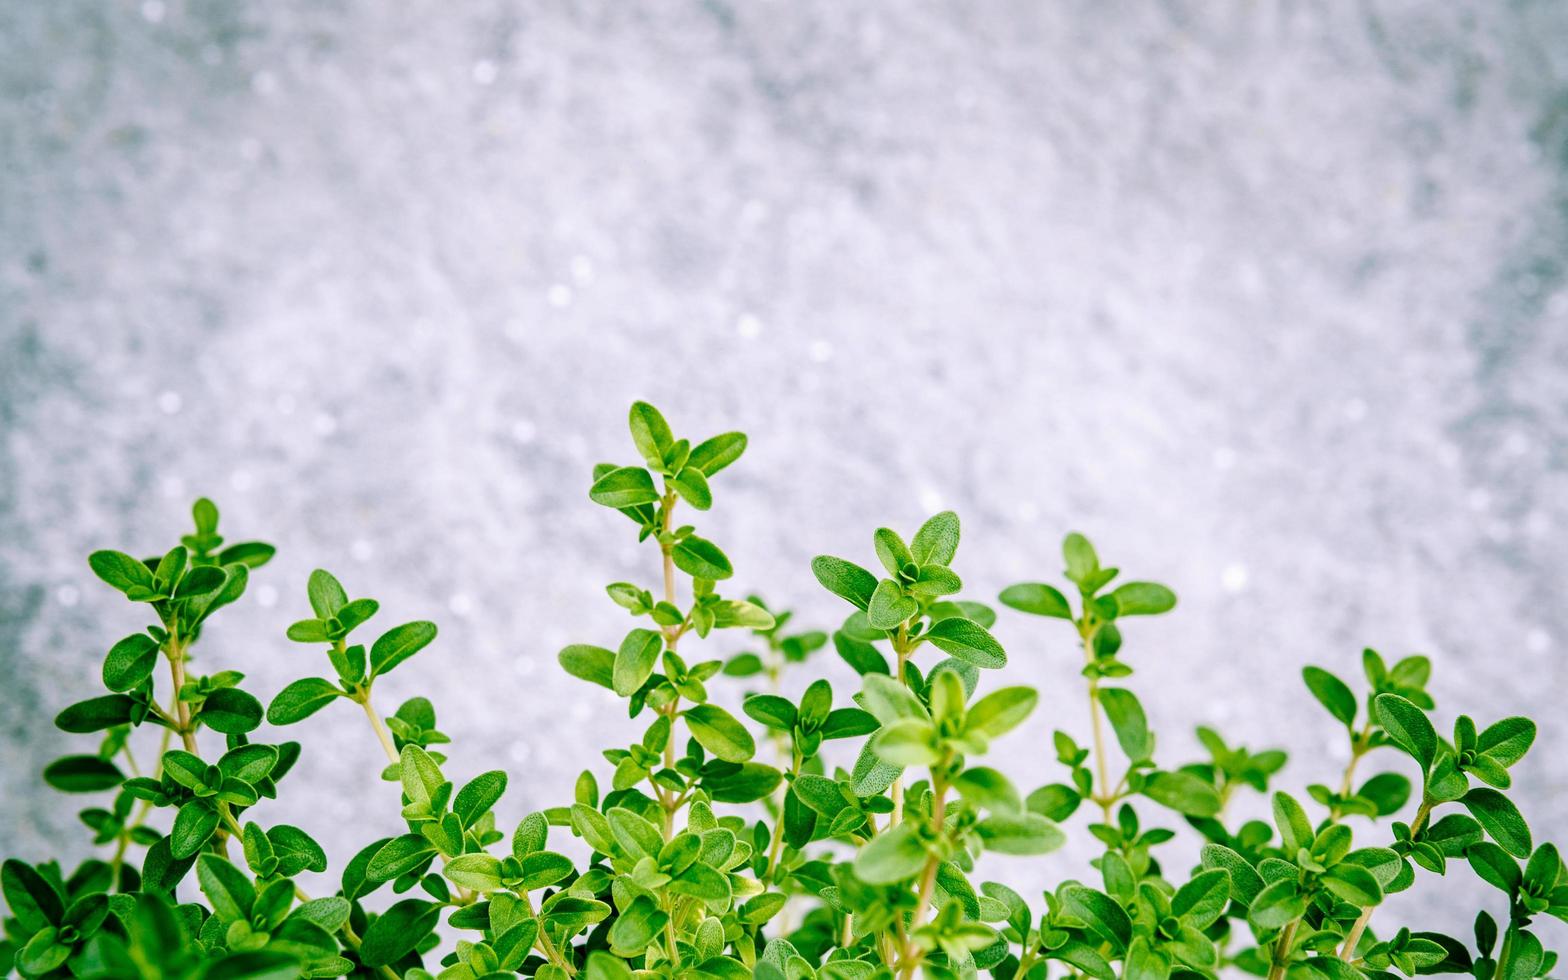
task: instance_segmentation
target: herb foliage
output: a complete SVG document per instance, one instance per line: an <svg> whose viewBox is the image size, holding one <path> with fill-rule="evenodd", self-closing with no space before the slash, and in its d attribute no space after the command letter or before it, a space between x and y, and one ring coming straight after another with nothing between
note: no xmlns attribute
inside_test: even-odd
<svg viewBox="0 0 1568 980"><path fill-rule="evenodd" d="M502 769L459 780L432 703L416 696L383 716L376 681L437 644L437 626L420 619L385 628L377 600L355 597L325 569L310 574L287 638L315 652L317 668L263 702L235 669L195 674L193 652L210 618L238 599L274 550L261 542L226 544L213 503L196 501L193 532L159 558L95 551L88 565L142 615L143 626L106 650L102 693L63 707L56 725L98 745L53 761L42 774L51 788L95 801L79 815L103 853L66 872L56 861L5 860L0 883L8 909L0 965L26 977L467 980L523 975L548 980L676 977L853 980L930 978L1198 980L1229 969L1289 980L1341 980L1459 972L1483 980L1547 977L1558 962L1531 929L1541 915L1568 920L1568 873L1554 845L1537 841L1507 791L1537 732L1531 719L1455 720L1449 739L1434 724L1428 660L1364 654L1364 683L1308 666L1302 679L1347 741L1349 763L1338 777L1293 794L1273 787L1286 755L1236 746L1208 727L1196 732L1208 757L1174 764L1160 753L1119 628L1128 618L1169 613L1177 597L1160 583L1124 580L1079 533L1063 540L1064 583L1019 582L1000 593L1002 607L1059 623L1078 651L1091 718L1087 733L1054 732L1049 747L1062 779L1024 792L987 755L1037 709L1038 691L992 680L1009 656L991 632L997 612L961 595L959 517L940 512L906 537L879 527L863 561L824 555L811 564L817 581L850 608L834 632L794 630L792 615L734 590L731 559L681 515L707 513L723 474L747 449L743 433L678 439L657 409L639 401L628 417L635 461L596 466L587 497L623 515L656 556L654 581L610 583L606 595L634 621L623 637L561 649L561 668L619 698L643 732L515 827L498 825L494 808L509 786ZM356 714L385 753L386 791L376 805L396 811L405 832L369 842L337 870L333 895L308 895L298 876L328 870L328 856L307 829L273 822L267 810L303 750L285 731L321 712ZM1437 888L1447 873L1475 874L1502 894L1476 917L1473 938L1374 926L1386 898L1404 890ZM1029 898L984 876L987 852L1027 859L1061 848L1070 827L1088 832L1104 850L1080 875ZM797 700L782 695L780 680L831 647L860 677L856 691L813 679ZM1244 793L1271 794L1272 822L1228 820L1230 802ZM720 629L747 633L755 649L723 659L704 645ZM140 727L158 733L157 754L138 760L129 735ZM1167 824L1180 819L1204 841L1195 861ZM1358 780L1362 761L1373 755L1396 766Z"/></svg>

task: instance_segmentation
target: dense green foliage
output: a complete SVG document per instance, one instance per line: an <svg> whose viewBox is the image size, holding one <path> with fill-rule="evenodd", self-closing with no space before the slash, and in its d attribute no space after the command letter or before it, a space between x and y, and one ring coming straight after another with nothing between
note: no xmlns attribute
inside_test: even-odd
<svg viewBox="0 0 1568 980"><path fill-rule="evenodd" d="M1286 760L1280 751L1248 751L1200 728L1208 759L1163 765L1123 647L1123 621L1171 611L1176 595L1158 583L1123 580L1078 533L1064 539L1066 588L1023 582L1000 594L1003 607L1059 622L1080 656L1092 723L1084 741L1057 730L1050 745L1064 778L1026 793L984 757L1036 709L1036 690L989 681L1008 657L990 631L997 613L960 595L958 516L938 513L907 538L885 527L872 535L878 571L829 555L812 563L816 579L852 609L833 634L793 630L791 615L727 591L734 572L724 550L675 516L712 507L712 482L745 451L745 436L728 432L692 446L649 404L633 405L629 423L639 462L596 467L588 497L630 519L663 573L653 587L618 581L606 591L636 624L614 645L573 644L558 653L568 674L611 691L645 727L636 743L604 749L605 764L559 790L562 803L500 827L494 814L509 777L451 756L430 701L414 697L385 717L374 701L377 680L435 644L437 627L423 620L372 631L379 603L351 595L328 571L313 572L287 638L325 655L322 675L292 681L264 707L235 670L195 675L190 654L212 616L244 595L249 576L273 555L270 545L224 543L211 501L195 503L195 531L159 559L96 551L91 570L156 621L112 645L102 665L105 693L65 707L57 726L99 739L96 749L56 760L43 775L54 789L101 799L80 816L106 854L66 872L55 861L6 860L0 880L8 909L0 963L26 977L173 978L368 977L455 980L523 975L549 980L657 977L863 980L912 976L1193 980L1232 970L1303 980L1466 972L1479 980L1522 980L1549 975L1556 961L1530 929L1542 914L1568 920L1568 873L1552 844L1538 844L1506 791L1537 730L1525 717L1479 725L1461 714L1448 740L1434 726L1425 657L1387 662L1368 649L1361 690L1314 666L1303 680L1346 737L1349 762L1338 781L1271 795L1273 824L1226 818L1237 794L1267 794ZM328 870L328 856L307 829L271 822L267 810L302 751L281 729L357 704L386 755L378 828L400 818L405 832L369 842L332 874L333 894L311 897L298 878ZM1438 886L1446 873L1475 874L1502 893L1465 938L1377 927L1378 909L1395 892ZM984 873L1061 847L1069 825L1084 828L1104 850L1081 875L1027 898ZM792 700L779 680L830 647L860 676L858 690L842 692L817 678ZM741 631L753 649L724 659L693 651L717 630ZM1359 763L1373 753L1397 767L1357 781ZM1156 821L1189 824L1186 840Z"/></svg>

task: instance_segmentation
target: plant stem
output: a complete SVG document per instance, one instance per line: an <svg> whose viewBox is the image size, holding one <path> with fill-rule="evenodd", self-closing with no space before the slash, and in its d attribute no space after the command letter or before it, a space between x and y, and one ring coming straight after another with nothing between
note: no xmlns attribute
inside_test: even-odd
<svg viewBox="0 0 1568 980"><path fill-rule="evenodd" d="M1115 793L1110 789L1106 761L1105 744L1099 697L1099 678L1090 678L1088 694L1092 728L1093 754L1095 762L1097 794L1094 799L1100 804L1105 824L1111 824ZM1087 664L1094 663L1093 640L1097 627L1093 625L1087 609L1082 619L1080 631Z"/></svg>
<svg viewBox="0 0 1568 980"><path fill-rule="evenodd" d="M1351 743L1351 755L1343 774L1338 796L1343 799L1350 795L1354 775L1360 758L1367 752L1363 746L1373 727L1372 719L1370 717L1360 733L1352 732ZM1332 820L1337 820L1341 817L1340 805L1332 806L1330 816Z"/></svg>
<svg viewBox="0 0 1568 980"><path fill-rule="evenodd" d="M174 711L185 750L199 756L189 706L179 695L185 683L186 677L184 666L186 646L179 641L177 630L177 623L171 625L170 637L167 642L166 655L170 665L173 687Z"/></svg>
<svg viewBox="0 0 1568 980"><path fill-rule="evenodd" d="M367 688L359 701L390 763L395 764L399 763L400 758L390 734L372 704L370 692Z"/></svg>
<svg viewBox="0 0 1568 980"><path fill-rule="evenodd" d="M673 491L667 491L662 500L662 522L660 544L665 601L676 606L675 566L673 560L673 544L662 539L672 530L673 514L677 499ZM663 629L669 649L674 650L682 631L680 627L664 627Z"/></svg>
<svg viewBox="0 0 1568 980"><path fill-rule="evenodd" d="M568 976L575 975L576 971L574 967L564 959L546 933L543 921L539 921L539 925L536 934L535 945L546 958L566 972ZM520 896L531 918L537 918L531 898L526 891L520 891Z"/></svg>
<svg viewBox="0 0 1568 980"><path fill-rule="evenodd" d="M1339 959L1348 962L1355 950L1369 922L1375 907L1371 906L1364 909L1352 927L1339 953Z"/></svg>
<svg viewBox="0 0 1568 980"><path fill-rule="evenodd" d="M917 954L913 946L913 935L924 923L940 862L938 856L934 853L928 855L919 880L916 908L913 912L900 963L900 976L907 979L912 976L922 957ZM934 837L943 833L945 817L945 799L949 787L943 774L948 763L945 758L940 765L932 768L931 775L933 797L930 828Z"/></svg>
<svg viewBox="0 0 1568 980"><path fill-rule="evenodd" d="M1275 947L1270 970L1267 980L1281 980L1288 965L1290 949L1294 939L1300 920L1296 919L1287 925L1277 941Z"/></svg>

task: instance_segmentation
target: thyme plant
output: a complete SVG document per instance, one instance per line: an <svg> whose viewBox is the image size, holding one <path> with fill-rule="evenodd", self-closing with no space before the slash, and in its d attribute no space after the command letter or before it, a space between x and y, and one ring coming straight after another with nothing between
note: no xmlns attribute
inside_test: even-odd
<svg viewBox="0 0 1568 980"><path fill-rule="evenodd" d="M1483 980L1544 978L1557 964L1531 927L1541 915L1568 920L1568 874L1553 844L1538 843L1506 791L1537 727L1519 716L1482 724L1459 714L1447 739L1434 724L1428 660L1364 654L1364 683L1307 666L1303 681L1346 740L1347 766L1294 793L1274 788L1285 754L1236 746L1208 727L1196 732L1206 757L1182 761L1158 750L1120 625L1176 606L1169 587L1121 578L1078 533L1063 541L1064 584L1019 583L1000 593L1002 607L1049 621L1082 664L1082 690L1049 693L1088 700L1087 732L1054 731L1048 744L1018 729L1037 709L1037 690L996 680L1009 658L991 631L997 612L961 595L958 516L940 512L908 536L880 527L862 561L823 555L811 564L818 583L849 606L833 632L790 629L791 615L735 590L727 554L687 520L712 508L715 481L747 448L740 432L688 442L648 403L630 409L633 462L596 466L587 497L627 518L648 550L648 580L610 583L606 595L633 623L619 638L597 629L557 658L571 676L613 692L641 733L568 786L539 788L557 802L510 824L495 815L509 776L451 750L428 699L378 703L377 680L440 654L434 623L372 626L382 611L323 569L310 574L286 637L320 656L315 668L262 703L239 672L197 655L209 619L237 600L274 550L262 543L225 544L213 503L196 501L193 531L160 558L96 551L88 564L141 618L104 656L103 693L63 707L57 727L96 740L45 768L49 786L94 801L80 815L100 852L68 870L55 860L10 859L0 872L6 907L0 966L28 978L217 978L374 977L390 980L729 978L852 980L931 978L1195 980L1231 970L1290 980L1344 980L1458 972ZM327 713L301 730L317 739L358 725L385 753L384 792L363 802L366 826L398 825L335 867L310 830L276 822L269 806L303 751L286 730ZM1397 892L1438 889L1447 874L1475 875L1501 893L1476 915L1473 937L1394 927L1381 908ZM1023 792L990 752L1005 737L1011 752L1042 752L1063 767L1060 780ZM780 683L830 646L859 679L852 689ZM1073 878L1048 880L1060 865L1031 860L1061 847L1069 831L1089 833L1101 852ZM1269 793L1272 823L1226 816L1237 795ZM1027 895L992 879L1005 866L1034 882ZM740 635L747 649L713 642L725 630ZM1389 767L1358 779L1373 758Z"/></svg>

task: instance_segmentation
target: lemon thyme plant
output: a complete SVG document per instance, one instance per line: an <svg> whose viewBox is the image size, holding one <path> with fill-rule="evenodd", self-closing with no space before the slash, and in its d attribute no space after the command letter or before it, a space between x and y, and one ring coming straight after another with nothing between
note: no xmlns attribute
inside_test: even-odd
<svg viewBox="0 0 1568 980"><path fill-rule="evenodd" d="M1000 594L1003 607L1060 622L1061 654L1082 659L1083 689L1050 694L1088 700L1088 730L1031 747L1019 727L1038 707L1035 689L996 680L1008 657L990 630L997 613L960 595L958 516L941 512L906 538L885 527L871 535L875 562L819 556L811 570L851 611L833 633L790 630L791 614L732 592L730 559L684 518L713 506L712 481L745 452L743 434L679 440L653 406L637 402L629 413L636 463L596 467L588 497L628 518L649 550L649 581L611 583L606 593L634 622L622 638L560 650L565 671L618 697L641 734L514 826L495 816L509 778L452 754L430 701L416 696L384 715L375 682L436 642L436 626L422 620L373 629L379 603L351 595L328 571L312 572L288 638L310 649L315 669L262 704L233 669L210 669L197 650L208 619L241 597L274 550L261 543L224 544L212 502L196 502L194 532L158 559L96 551L90 569L142 611L144 626L107 650L102 694L64 707L57 726L99 741L46 767L48 785L96 801L80 814L101 852L67 872L57 861L5 860L0 883L8 910L0 966L26 977L467 980L523 975L548 980L657 978L807 980L935 978L1197 980L1233 970L1288 980L1346 980L1460 972L1481 980L1547 977L1557 964L1531 927L1541 915L1568 920L1568 872L1552 844L1538 843L1506 791L1537 730L1523 717L1480 724L1461 714L1446 739L1435 726L1425 657L1388 662L1368 649L1361 690L1314 666L1303 680L1345 736L1348 765L1298 793L1272 792L1272 822L1227 817L1237 794L1269 793L1286 757L1230 744L1212 728L1197 730L1206 758L1162 765L1120 625L1174 608L1169 588L1120 578L1077 533L1064 540L1065 586L1022 582ZM371 841L336 869L308 830L277 822L268 809L302 750L283 730L326 712L302 731L357 725L385 751L384 793L363 806L403 832ZM1464 938L1386 925L1385 900L1409 889L1433 890L1448 873L1475 875L1498 891ZM1053 754L1064 776L1024 794L987 753L1004 736L1012 749ZM780 683L830 645L859 677L854 690ZM1102 850L1074 879L1046 880L1058 866L1029 860L1062 846L1070 829L1089 833ZM1035 884L1028 896L992 879L1004 863ZM713 633L740 630L749 649L722 657ZM328 885L312 895L300 876L331 871ZM1365 775L1372 758L1392 767Z"/></svg>

